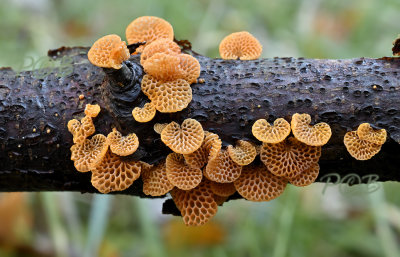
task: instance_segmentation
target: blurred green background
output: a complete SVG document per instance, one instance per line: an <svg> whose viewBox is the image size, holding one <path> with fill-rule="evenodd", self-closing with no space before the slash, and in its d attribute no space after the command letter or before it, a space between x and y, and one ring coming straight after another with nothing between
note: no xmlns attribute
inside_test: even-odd
<svg viewBox="0 0 400 257"><path fill-rule="evenodd" d="M274 201L263 203L254 203L242 200L225 203L211 223L199 228L186 228L180 218L160 215L162 200L146 200L123 196L84 195L77 193L0 193L0 256L63 256L67 257L108 256L112 257L127 256L217 256L272 256L276 257L293 256L342 256L400 257L400 185L388 182L380 185L380 189L370 194L366 193L366 186L348 188L329 186L323 194L323 184L316 184L300 189L289 186L283 195ZM218 45L222 38L232 32L247 30L257 37L265 47L262 57L287 56L313 58L342 58L391 56L391 41L400 33L400 0L305 0L301 1L293 0L244 0L155 1L43 0L1 0L0 5L0 66L9 66L19 69L29 56L37 59L45 55L49 49L65 46L90 46L97 38L114 32L124 38L125 27L138 16L151 15L162 17L173 25L176 38L190 40L195 51L211 57L218 57ZM364 172L370 174L373 170Z"/></svg>

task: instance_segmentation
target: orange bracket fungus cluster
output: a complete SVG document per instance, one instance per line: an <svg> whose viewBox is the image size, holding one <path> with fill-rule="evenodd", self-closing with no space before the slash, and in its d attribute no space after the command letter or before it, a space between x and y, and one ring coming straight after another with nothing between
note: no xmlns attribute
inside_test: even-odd
<svg viewBox="0 0 400 257"><path fill-rule="evenodd" d="M263 142L260 152L260 158L270 173L288 181L293 185L298 186L307 186L315 181L319 173L318 161L321 155L321 146L327 143L331 136L331 130L328 124L324 123L319 123L313 126L310 125L311 119L310 115L306 114L301 114L295 113L292 117L290 125L284 118L279 118L274 121L273 126L264 119L257 120L253 125L252 130L253 135L259 140ZM294 137L289 137L291 131Z"/></svg>
<svg viewBox="0 0 400 257"><path fill-rule="evenodd" d="M181 53L180 47L173 41L174 37L174 32L172 26L166 21L160 18L151 16L146 16L135 19L126 29L126 37L129 44L146 41L146 44L136 49L136 53L141 53L140 58L140 63L146 73L142 79L142 92L150 99L150 103L146 103L143 107L135 107L132 112L133 118L139 122L147 122L153 119L157 111L165 113L177 112L186 108L192 99L192 91L190 84L195 83L200 75L200 65L196 58L190 55Z"/></svg>
<svg viewBox="0 0 400 257"><path fill-rule="evenodd" d="M172 26L166 21L160 18L152 16L144 16L136 19L129 24L126 29L126 37L129 44L139 44L135 50L134 54L140 54L140 62L146 74L143 76L141 86L143 93L149 98L150 102L141 107L137 106L133 108L132 113L133 118L139 122L147 122L153 119L157 111L164 113L171 113L180 111L187 107L192 99L192 92L190 84L195 83L200 74L200 65L196 58L191 55L182 53L180 47L174 41L174 35ZM130 56L130 52L125 42L123 42L119 36L113 34L102 37L93 44L88 53L88 59L94 65L105 68L110 68L116 70L121 69L124 61L128 60ZM118 74L124 76L123 72Z"/></svg>
<svg viewBox="0 0 400 257"><path fill-rule="evenodd" d="M385 129L373 129L369 123L361 123L356 131L351 131L346 133L344 137L344 143L348 152L349 152L352 157L358 160L369 160L380 151L381 147L386 141L387 134Z"/></svg>
<svg viewBox="0 0 400 257"><path fill-rule="evenodd" d="M135 108L132 114L136 121L143 122L151 120L154 116L156 110L163 113L171 113L180 111L187 107L192 99L192 92L190 84L195 83L200 74L200 65L196 58L187 54L182 54L179 46L174 42L169 39L162 38L154 41L146 45L142 53L140 62L147 74L143 76L141 85L142 91L149 99L152 102L142 108Z"/></svg>
<svg viewBox="0 0 400 257"><path fill-rule="evenodd" d="M261 144L238 139L235 144L224 147L219 135L204 130L200 122L189 117L180 124L174 121L154 124L154 131L159 134L162 142L172 151L165 159L153 165L129 157L138 150L140 140L135 133L124 135L115 128L107 135L97 134L93 121L100 113L100 105L86 105L85 115L81 120L73 119L68 122L68 129L72 134L74 144L71 148L71 159L79 172L92 172L91 182L100 193L107 193L126 189L141 176L143 184L143 193L150 196L163 196L169 192L186 225L203 225L217 213L218 208L235 193L250 201L270 201L283 193L288 183L301 187L309 185L317 179L320 168L318 162L321 155L321 147L328 142L332 134L330 126L326 123L311 124L312 119L309 114L294 113L289 122L284 118L278 118L271 124L265 119L256 120L252 127L252 134ZM130 58L130 52L138 57L145 73L140 84L142 93L150 100L142 106L132 106L132 116L136 122L149 122L155 117L157 110L161 113L172 113L184 110L192 100L191 84L196 83L200 73L200 65L197 59L191 55L182 53L181 48L174 40L174 33L171 24L161 18L150 16L143 16L132 21L126 29L126 37L129 47L116 35L108 35L96 41L88 53L88 60L96 66L116 70L127 66L123 63ZM354 131L348 132L344 138L344 144L351 155L358 160L366 160L378 153L386 138L386 131L373 129L368 123L363 123ZM220 54L223 59L253 60L259 58L263 49L258 40L248 32L243 31L231 34L223 39L219 47ZM137 48L133 51L131 46L136 44Z"/></svg>
<svg viewBox="0 0 400 257"><path fill-rule="evenodd" d="M142 107L135 107L132 112L134 119L139 122L147 122L153 119L157 111L164 113L171 113L180 111L187 107L192 99L192 92L190 84L195 83L200 74L200 65L196 58L188 54L182 54L179 46L173 41L174 35L172 26L166 21L160 18L151 16L146 16L135 19L126 29L126 36L129 44L141 42L147 42L136 49L136 53L141 53L140 58L140 62L146 74L143 76L141 85L142 91L149 99L151 103L147 103Z"/></svg>
<svg viewBox="0 0 400 257"><path fill-rule="evenodd" d="M91 118L96 118L100 111L100 105L87 105L85 111L85 116L80 121L73 119L68 122L68 129L73 136L74 145L71 148L71 159L74 163L75 168L81 172L92 172L92 176L91 181L93 186L101 193L108 193L112 191L121 191L129 187L140 176L142 167L148 165L140 161L131 161L122 159L121 156L127 156L133 154L139 146L139 141L137 137L134 133L124 136L120 132L115 129L106 136L99 134L89 137L95 133L95 127Z"/></svg>

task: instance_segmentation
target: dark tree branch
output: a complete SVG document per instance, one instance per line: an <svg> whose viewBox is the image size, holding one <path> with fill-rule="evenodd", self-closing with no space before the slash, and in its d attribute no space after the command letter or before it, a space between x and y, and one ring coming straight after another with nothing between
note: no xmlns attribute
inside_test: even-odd
<svg viewBox="0 0 400 257"><path fill-rule="evenodd" d="M0 69L0 191L68 191L97 192L90 184L90 173L80 173L76 171L70 158L71 136L67 129L68 120L82 116L85 104L99 103L103 110L95 120L97 132L107 134L114 126L124 133L135 132L140 140L140 146L133 158L153 163L165 158L170 151L160 140L160 136L153 131L154 123L176 121L180 122L189 117L196 119L202 123L204 129L217 133L225 145L232 144L239 138L259 143L251 134L251 127L255 120L266 117L271 121L279 117L290 118L293 113L310 113L315 122L324 121L331 125L333 133L331 140L323 149L320 162L321 170L320 176L334 172L343 176L352 172L360 175L377 174L380 181L400 181L400 58L333 60L321 60L285 58L263 59L252 61L227 61L197 56L202 68L201 77L206 83L192 85L193 99L188 108L180 112L172 114L157 114L153 121L142 124L134 121L130 112L136 106L143 106L147 99L140 90L140 81L143 73L137 57L133 57L125 64L134 77L128 82L122 79L123 87L114 82L115 77L106 77L103 70L90 64L86 56L87 48L63 48L48 52L50 57L57 59L67 56L73 59L73 72L67 76L59 76L56 70L49 70L49 75L41 79L35 78L35 71L26 71L17 76L13 70L6 68ZM388 131L389 137L378 155L367 161L357 161L348 154L343 144L343 138L346 131L354 130L361 122L368 122ZM140 179L135 184L123 193L142 196ZM82 100L78 99L81 94L86 97Z"/></svg>

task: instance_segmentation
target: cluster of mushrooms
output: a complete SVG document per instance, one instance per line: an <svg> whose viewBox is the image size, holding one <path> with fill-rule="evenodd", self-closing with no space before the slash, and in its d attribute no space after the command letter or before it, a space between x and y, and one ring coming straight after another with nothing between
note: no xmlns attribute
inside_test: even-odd
<svg viewBox="0 0 400 257"><path fill-rule="evenodd" d="M230 196L237 192L244 198L251 201L269 201L281 195L288 183L297 186L307 186L315 181L319 173L318 161L321 155L321 147L329 141L332 133L329 125L322 122L311 126L311 115L294 113L290 122L278 117L271 125L266 119L259 119L253 124L252 133L256 139L262 142L261 146L242 140L223 149L219 135L204 130L198 121L188 118L180 124L173 121L167 124L154 124L154 130L161 135L162 142L172 150L165 160L153 165L140 161L132 161L122 157L134 154L139 145L139 140L135 133L124 136L114 128L107 136L96 134L93 120L100 112L99 105L86 105L85 116L81 121L73 119L68 122L68 129L72 133L74 144L71 148L71 157L77 170L81 172L92 172L91 183L102 193L125 190L140 176L143 182L143 193L152 196L161 196L170 193L186 225L203 225L215 215L219 205L223 204ZM161 18L146 16L135 19L126 29L126 37L129 44L146 42L132 54L141 54L140 61L146 74L142 79L141 90L151 100L142 107L135 107L132 112L133 118L139 122L147 122L153 119L156 112L169 113L180 111L187 107L192 98L191 84L196 82L200 74L200 65L194 56L181 53L181 49L173 40L174 36L172 26ZM375 155L386 140L386 130L374 130L368 123L363 123L356 131L348 132L343 140L350 154L358 160L366 160ZM88 53L88 59L94 65L107 68L120 69L123 61L129 59L130 54L126 44L118 35L108 35L96 41ZM221 58L228 59L254 60L260 57L262 50L261 44L249 32L238 32L230 35L223 39L219 47ZM258 154L262 165L253 164Z"/></svg>

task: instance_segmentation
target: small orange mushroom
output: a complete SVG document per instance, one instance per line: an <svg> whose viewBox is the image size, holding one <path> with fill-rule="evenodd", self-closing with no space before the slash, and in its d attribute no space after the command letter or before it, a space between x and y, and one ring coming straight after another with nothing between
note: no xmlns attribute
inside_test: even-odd
<svg viewBox="0 0 400 257"><path fill-rule="evenodd" d="M174 37L173 28L168 22L161 18L152 16L143 16L137 18L128 25L126 29L126 37L129 44L141 42L146 42L146 44L136 49L136 52L141 53L145 47L150 43L158 39L164 38L168 39L172 41Z"/></svg>
<svg viewBox="0 0 400 257"><path fill-rule="evenodd" d="M206 131L205 130L205 134L204 145L206 149L208 149L209 154L208 155L208 160L210 161L216 158L218 155L220 151L222 146L222 142L218 135L217 134Z"/></svg>
<svg viewBox="0 0 400 257"><path fill-rule="evenodd" d="M261 160L271 173L277 176L282 176L291 179L297 176L302 172L309 168L315 163L317 163L321 155L321 147L310 146L299 141L296 138L290 137L284 141L280 143L273 144L263 143L260 154L260 158Z"/></svg>
<svg viewBox="0 0 400 257"><path fill-rule="evenodd" d="M163 82L168 81L172 81L178 79L184 78L184 72L180 66L180 57L177 55L171 55L163 53L156 53L153 55L144 62L143 67L144 70L147 74L152 76L158 80Z"/></svg>
<svg viewBox="0 0 400 257"><path fill-rule="evenodd" d="M165 82L172 81L178 79L182 79L186 80L190 84L195 83L200 75L200 64L196 58L190 55L186 54L169 54L162 52L157 52L150 57L146 58L142 65L144 69L147 74L152 76L161 82Z"/></svg>
<svg viewBox="0 0 400 257"><path fill-rule="evenodd" d="M314 163L311 167L300 173L300 174L293 178L289 180L290 183L295 186L300 187L304 187L309 185L313 183L317 178L319 174L320 167L319 167L318 163Z"/></svg>
<svg viewBox="0 0 400 257"><path fill-rule="evenodd" d="M67 125L69 131L73 136L73 142L77 144L81 144L84 142L87 137L93 135L95 132L95 126L94 126L92 118L88 116L86 116L80 120L82 121L80 122L75 119L70 120Z"/></svg>
<svg viewBox="0 0 400 257"><path fill-rule="evenodd" d="M202 183L195 188L191 190L186 191L175 188L171 191L171 196L177 207L180 211L184 222L187 226L198 226L203 225L209 221L217 212L218 206L214 199L214 194L213 194L209 184L203 181Z"/></svg>
<svg viewBox="0 0 400 257"><path fill-rule="evenodd" d="M153 105L152 103L146 103L142 108L138 107L135 107L132 111L132 115L136 121L144 123L145 122L151 121L154 117L156 113L156 109Z"/></svg>
<svg viewBox="0 0 400 257"><path fill-rule="evenodd" d="M81 128L81 123L80 121L76 119L71 119L73 120L69 120L67 125L68 131L72 134L74 139L74 143L76 143L75 137L77 137L80 132ZM83 138L80 143L82 143L83 142L85 138Z"/></svg>
<svg viewBox="0 0 400 257"><path fill-rule="evenodd" d="M82 144L75 144L70 148L71 152L71 158L74 162L74 165L77 170L81 172L87 172L93 169L102 159L105 155L107 151L108 147L105 136L101 134L97 134L90 139L85 139Z"/></svg>
<svg viewBox="0 0 400 257"><path fill-rule="evenodd" d="M315 146L322 146L328 142L332 134L330 127L327 123L322 122L314 125L314 126L309 125L311 121L311 116L305 113L301 114L295 113L292 117L291 123L291 127L293 135L300 141L308 145Z"/></svg>
<svg viewBox="0 0 400 257"><path fill-rule="evenodd" d="M167 123L155 123L153 127L154 131L158 134L161 134L162 130L169 124Z"/></svg>
<svg viewBox="0 0 400 257"><path fill-rule="evenodd" d="M182 154L172 153L167 156L166 161L166 172L169 182L178 188L184 190L189 190L194 188L199 185L202 180L203 175L201 169L193 168L187 165L184 160Z"/></svg>
<svg viewBox="0 0 400 257"><path fill-rule="evenodd" d="M109 145L112 152L120 156L126 156L134 153L137 149L139 145L139 140L135 133L132 133L126 136L122 136L122 134L114 128L113 127L113 131L108 134L107 139Z"/></svg>
<svg viewBox="0 0 400 257"><path fill-rule="evenodd" d="M360 124L357 130L357 134L360 139L363 140L367 141L371 143L379 145L383 145L384 144L386 140L387 134L385 129L379 129L379 130L372 128L370 124L368 123L363 123L361 124Z"/></svg>
<svg viewBox="0 0 400 257"><path fill-rule="evenodd" d="M258 40L252 35L249 32L243 31L239 32L233 33L225 37L221 42L219 46L219 52L222 59L230 59L251 60L258 59L262 52L262 46Z"/></svg>
<svg viewBox="0 0 400 257"><path fill-rule="evenodd" d="M221 149L222 143L222 142L217 134L211 133L207 131L204 131L205 136L202 144L200 148L192 153L188 154L184 154L184 156L186 163L190 166L194 168L202 168L205 164L206 166L207 162L215 158Z"/></svg>
<svg viewBox="0 0 400 257"><path fill-rule="evenodd" d="M252 132L253 136L257 138L260 141L267 143L279 143L283 141L290 133L291 129L290 125L286 120L282 118L279 118L274 121L273 125L270 125L267 120L263 119L260 119L255 122L252 127Z"/></svg>
<svg viewBox="0 0 400 257"><path fill-rule="evenodd" d="M92 185L100 192L105 194L114 191L121 191L126 189L131 186L133 182L139 178L141 173L141 163L137 161L127 161L123 160L118 156L114 154L110 151L107 151L106 155L98 165L97 167L92 170L92 174L91 181Z"/></svg>
<svg viewBox="0 0 400 257"><path fill-rule="evenodd" d="M122 62L129 59L130 56L129 51L124 41L121 41L121 38L117 35L113 34L109 35L103 37L99 39L93 44L88 53L88 58L91 63L96 66L100 67L118 69L122 68Z"/></svg>
<svg viewBox="0 0 400 257"><path fill-rule="evenodd" d="M370 159L380 151L382 145L375 144L365 140L360 139L358 136L356 131L350 131L345 134L344 139L344 143L348 152L349 152L351 156L358 160L366 160Z"/></svg>
<svg viewBox="0 0 400 257"><path fill-rule="evenodd" d="M143 181L143 193L147 195L156 196L160 196L164 195L173 189L174 185L170 183L167 177L166 166L165 161L164 161L154 166L144 168L142 164L141 176Z"/></svg>
<svg viewBox="0 0 400 257"><path fill-rule="evenodd" d="M242 140L238 140L236 147L234 147L231 145L228 146L227 150L231 159L236 163L242 166L250 164L254 160L257 155L257 153L256 149L252 143Z"/></svg>
<svg viewBox="0 0 400 257"><path fill-rule="evenodd" d="M93 105L89 104L87 104L85 108L85 115L90 117L93 118L97 117L101 109L99 105L97 104Z"/></svg>
<svg viewBox="0 0 400 257"><path fill-rule="evenodd" d="M199 149L203 141L204 137L204 132L202 127L200 123L193 119L185 119L180 127L175 121L170 123L162 130L161 135L161 140L173 151L177 153L184 154L190 154Z"/></svg>
<svg viewBox="0 0 400 257"><path fill-rule="evenodd" d="M248 166L244 166L242 172L240 176L234 183L234 185L239 194L248 200L257 202L264 201L269 201L279 196L283 193L285 189L287 184L287 180L285 178L276 176L270 172L265 166L256 166L250 165Z"/></svg>
<svg viewBox="0 0 400 257"><path fill-rule="evenodd" d="M192 90L189 84L184 79L180 79L173 81L163 83L151 76L145 75L142 80L141 87L144 94L147 95L152 102L152 105L159 111L165 113L171 113L183 110L185 108L186 108L192 99Z"/></svg>
<svg viewBox="0 0 400 257"><path fill-rule="evenodd" d="M153 56L154 54L159 53L163 53L169 55L177 55L181 53L181 50L178 44L177 44L171 40L166 38L162 38L152 42L146 46L141 54L140 64L141 63L142 67L147 60L147 59Z"/></svg>
<svg viewBox="0 0 400 257"><path fill-rule="evenodd" d="M242 166L241 166L236 163L231 159L227 150L223 150L219 152L216 158L208 162L205 171L205 176L210 180L220 183L230 183L238 179L240 175L242 170Z"/></svg>

